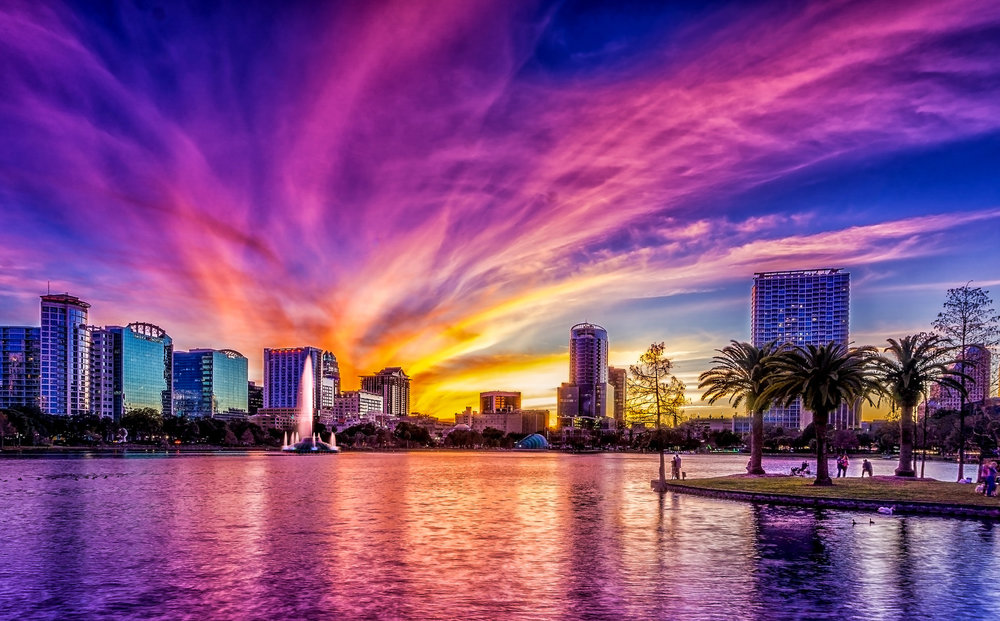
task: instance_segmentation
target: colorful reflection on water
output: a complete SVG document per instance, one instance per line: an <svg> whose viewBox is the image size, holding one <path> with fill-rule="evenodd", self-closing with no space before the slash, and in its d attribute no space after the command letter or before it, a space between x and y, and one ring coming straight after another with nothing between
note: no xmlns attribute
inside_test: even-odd
<svg viewBox="0 0 1000 621"><path fill-rule="evenodd" d="M0 460L0 618L141 618L650 619L984 619L1000 610L997 530L993 522L770 507L648 491L657 464L653 456L420 452L299 457L266 455L103 459ZM684 469L691 477L738 472L745 456L684 456ZM930 462L927 475L947 480L955 476L955 465ZM771 471L785 471L801 459L767 459ZM893 462L876 461L876 474L890 474ZM860 474L860 459L850 474Z"/></svg>

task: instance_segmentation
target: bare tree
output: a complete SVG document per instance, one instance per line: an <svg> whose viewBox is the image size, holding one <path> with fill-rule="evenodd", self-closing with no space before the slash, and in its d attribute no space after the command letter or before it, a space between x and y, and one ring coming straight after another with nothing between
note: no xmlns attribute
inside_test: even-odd
<svg viewBox="0 0 1000 621"><path fill-rule="evenodd" d="M968 347L972 345L980 345L988 349L997 345L1000 338L1000 318L992 306L992 299L988 296L989 292L978 287L971 287L971 280L961 287L949 289L942 310L933 323L934 330L958 350L957 360L963 373L968 374L968 369L974 362L967 359ZM968 378L962 378L961 404L959 415L959 457L958 480L964 479L965 449L965 422L967 399Z"/></svg>

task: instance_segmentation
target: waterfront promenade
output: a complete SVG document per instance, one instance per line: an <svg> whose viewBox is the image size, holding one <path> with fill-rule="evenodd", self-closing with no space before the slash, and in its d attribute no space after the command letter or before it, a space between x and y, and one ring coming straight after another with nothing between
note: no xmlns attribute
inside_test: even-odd
<svg viewBox="0 0 1000 621"><path fill-rule="evenodd" d="M893 514L932 515L962 517L1000 518L1000 499L975 493L975 485L925 479L909 479L890 476L863 479L847 477L836 479L834 486L813 486L811 477L780 475L754 476L742 474L701 479L667 480L667 489L672 492L765 504L818 507L857 511L873 511L891 509Z"/></svg>

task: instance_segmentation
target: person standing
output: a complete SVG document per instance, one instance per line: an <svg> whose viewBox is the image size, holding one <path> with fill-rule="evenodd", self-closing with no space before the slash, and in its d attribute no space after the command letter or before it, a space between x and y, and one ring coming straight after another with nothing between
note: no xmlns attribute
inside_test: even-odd
<svg viewBox="0 0 1000 621"><path fill-rule="evenodd" d="M672 479L681 479L681 459L678 453L675 454L672 460Z"/></svg>
<svg viewBox="0 0 1000 621"><path fill-rule="evenodd" d="M985 480L985 495L991 497L996 495L997 483L997 476L998 474L996 461L990 463Z"/></svg>

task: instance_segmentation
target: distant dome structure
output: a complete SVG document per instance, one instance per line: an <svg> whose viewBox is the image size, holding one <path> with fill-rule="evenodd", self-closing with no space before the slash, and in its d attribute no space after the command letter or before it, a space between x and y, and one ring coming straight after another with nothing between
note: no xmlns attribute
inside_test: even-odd
<svg viewBox="0 0 1000 621"><path fill-rule="evenodd" d="M455 426L452 431L470 431L471 429L469 425L462 423Z"/></svg>
<svg viewBox="0 0 1000 621"><path fill-rule="evenodd" d="M549 448L549 445L545 437L536 433L526 437L515 444L514 448L524 450L541 450Z"/></svg>

